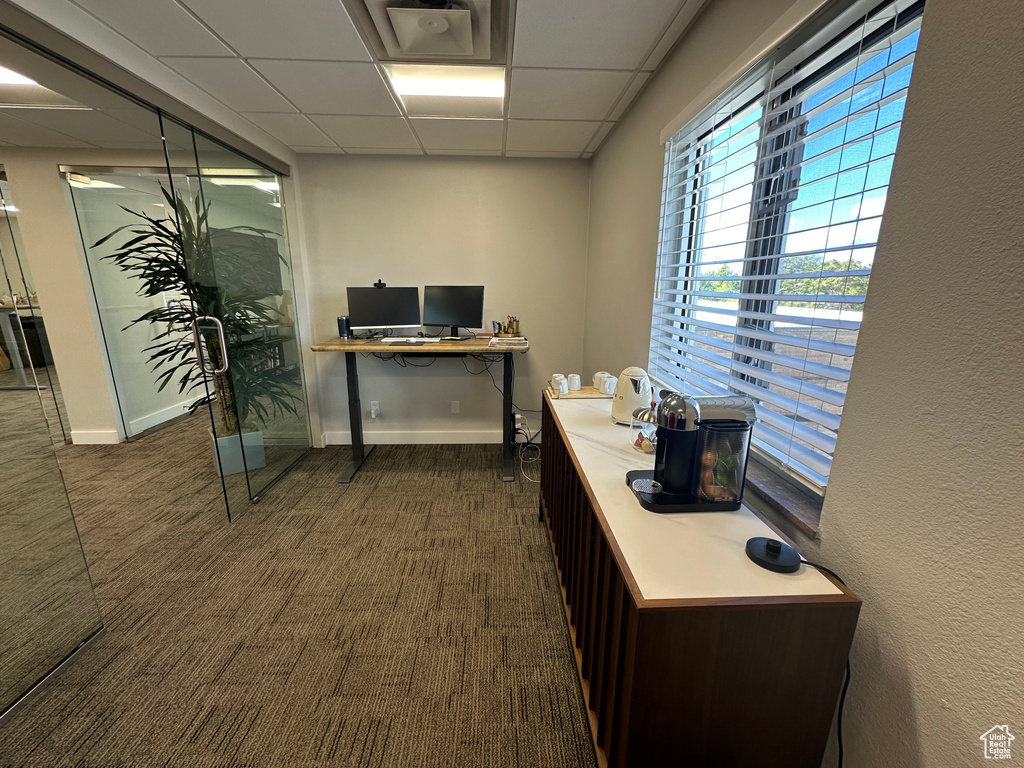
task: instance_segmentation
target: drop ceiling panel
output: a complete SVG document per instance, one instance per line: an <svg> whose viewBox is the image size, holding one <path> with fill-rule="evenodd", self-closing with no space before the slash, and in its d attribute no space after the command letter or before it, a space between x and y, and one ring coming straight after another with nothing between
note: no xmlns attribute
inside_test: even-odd
<svg viewBox="0 0 1024 768"><path fill-rule="evenodd" d="M376 67L371 64L254 59L250 63L304 112L319 114L378 115L401 115L400 111Z"/></svg>
<svg viewBox="0 0 1024 768"><path fill-rule="evenodd" d="M601 145L612 128L614 127L615 123L611 122L604 122L591 139L586 148L587 153L592 153L597 147Z"/></svg>
<svg viewBox="0 0 1024 768"><path fill-rule="evenodd" d="M642 69L649 72L655 70L667 54L686 31L699 13L710 0L684 0L683 6L664 35L655 47L646 61L642 65Z"/></svg>
<svg viewBox="0 0 1024 768"><path fill-rule="evenodd" d="M514 151L533 151L578 153L582 152L600 123L596 122L575 122L524 120L510 119L508 127L506 149Z"/></svg>
<svg viewBox="0 0 1024 768"><path fill-rule="evenodd" d="M339 61L371 61L370 57L344 8L339 0L258 0L184 0L185 4L200 16L215 32L244 57L315 59Z"/></svg>
<svg viewBox="0 0 1024 768"><path fill-rule="evenodd" d="M522 118L576 120L603 120L632 76L633 71L621 72L556 69L512 69L509 117Z"/></svg>
<svg viewBox="0 0 1024 768"><path fill-rule="evenodd" d="M365 155L369 154L374 155L417 155L422 156L423 152L418 149L382 148L371 148L350 148L346 150L346 154L360 155L361 154Z"/></svg>
<svg viewBox="0 0 1024 768"><path fill-rule="evenodd" d="M36 147L66 147L89 146L84 142L80 141L71 136L54 131L20 119L10 113L23 111L21 110L0 110L0 140L17 146Z"/></svg>
<svg viewBox="0 0 1024 768"><path fill-rule="evenodd" d="M145 0L145 14L131 13L132 7L138 3L125 0L75 0L78 4L152 55L157 56L189 55L204 56L219 56L232 55L232 51L181 6L172 0Z"/></svg>
<svg viewBox="0 0 1024 768"><path fill-rule="evenodd" d="M112 109L102 109L103 113L121 122L130 125L148 135L156 137L161 137L161 129L160 122L156 114L142 107L133 105L122 108Z"/></svg>
<svg viewBox="0 0 1024 768"><path fill-rule="evenodd" d="M249 112L242 115L282 142L290 146L319 147L335 147L334 143L305 116L300 114L266 113L255 113Z"/></svg>
<svg viewBox="0 0 1024 768"><path fill-rule="evenodd" d="M336 147L293 146L292 149L299 153L314 154L346 154L343 149Z"/></svg>
<svg viewBox="0 0 1024 768"><path fill-rule="evenodd" d="M478 120L413 118L411 122L424 147L429 150L501 150L505 123L501 120Z"/></svg>
<svg viewBox="0 0 1024 768"><path fill-rule="evenodd" d="M294 108L240 59L224 58L186 58L166 57L161 60L191 81L237 112L253 111L272 112L296 112Z"/></svg>
<svg viewBox="0 0 1024 768"><path fill-rule="evenodd" d="M647 72L638 72L633 80L628 86L608 118L611 120L619 120L625 111L632 103L649 78L651 73Z"/></svg>
<svg viewBox="0 0 1024 768"><path fill-rule="evenodd" d="M156 150L163 150L160 140L102 113L93 111L36 109L19 109L14 117L82 141L93 143L97 142L114 143L125 142L144 143Z"/></svg>
<svg viewBox="0 0 1024 768"><path fill-rule="evenodd" d="M576 159L580 156L578 152L562 152L540 151L530 151L508 150L506 156L512 158L548 158L571 159Z"/></svg>
<svg viewBox="0 0 1024 768"><path fill-rule="evenodd" d="M502 150L459 150L437 149L428 149L427 152L429 155L440 156L496 156L500 157L502 154Z"/></svg>
<svg viewBox="0 0 1024 768"><path fill-rule="evenodd" d="M629 2L618 0L518 0L516 8L513 66L566 67L596 69L635 69L643 63L649 51L682 3L678 0L644 0Z"/></svg>
<svg viewBox="0 0 1024 768"><path fill-rule="evenodd" d="M351 148L362 149L419 149L419 145L404 118L399 117L318 115L312 115L313 121L339 145L347 151Z"/></svg>

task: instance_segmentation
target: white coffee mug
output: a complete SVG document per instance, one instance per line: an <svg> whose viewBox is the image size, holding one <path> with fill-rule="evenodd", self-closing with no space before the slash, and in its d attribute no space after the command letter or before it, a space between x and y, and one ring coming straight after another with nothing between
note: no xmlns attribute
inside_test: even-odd
<svg viewBox="0 0 1024 768"><path fill-rule="evenodd" d="M564 375L559 373L553 373L551 379L551 390L557 394L568 392L568 383Z"/></svg>
<svg viewBox="0 0 1024 768"><path fill-rule="evenodd" d="M609 375L603 380L601 390L602 393L608 395L613 395L617 385L617 379Z"/></svg>
<svg viewBox="0 0 1024 768"><path fill-rule="evenodd" d="M581 388L580 374L569 374L568 379L568 386L569 390L574 391L579 391Z"/></svg>
<svg viewBox="0 0 1024 768"><path fill-rule="evenodd" d="M612 375L607 372L601 371L594 374L592 379L594 388L602 391L603 385L603 379Z"/></svg>

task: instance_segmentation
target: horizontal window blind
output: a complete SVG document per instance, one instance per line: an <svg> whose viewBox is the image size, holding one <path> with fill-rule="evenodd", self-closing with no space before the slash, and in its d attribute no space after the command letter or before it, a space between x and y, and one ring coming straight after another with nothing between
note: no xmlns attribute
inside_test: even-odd
<svg viewBox="0 0 1024 768"><path fill-rule="evenodd" d="M918 39L923 2L898 1L856 5L846 14L850 21L836 33L835 24L795 48L796 53L760 64L667 142L649 368L654 379L667 388L697 395L747 394L755 400L758 422L752 438L756 452L820 493L827 484L840 423Z"/></svg>

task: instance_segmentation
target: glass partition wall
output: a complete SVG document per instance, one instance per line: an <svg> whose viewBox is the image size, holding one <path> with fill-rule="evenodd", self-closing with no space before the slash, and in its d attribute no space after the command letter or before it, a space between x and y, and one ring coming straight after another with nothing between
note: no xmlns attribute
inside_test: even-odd
<svg viewBox="0 0 1024 768"><path fill-rule="evenodd" d="M4 170L0 165L0 250L5 254L10 267L6 283L0 293L0 389L37 389L44 394L42 404L54 440L62 441L66 439L66 426L68 422L37 293L27 261L19 256L24 251L18 221L18 211ZM24 346L21 354L12 354L12 349L18 348L18 340L14 331L15 326L19 326Z"/></svg>
<svg viewBox="0 0 1024 768"><path fill-rule="evenodd" d="M0 372L0 381L7 374L17 382L11 386L0 386L0 528L0 582L0 718L30 690L103 627L51 434L56 413L52 407L44 410L44 404L54 405L45 369L36 358L41 352L24 327L33 316L20 299L34 296L25 290L25 274L12 240L0 237L0 295L14 298L14 309L4 311L5 358L10 366ZM21 371L16 371L11 359L20 361ZM17 213L5 207L5 214ZM10 223L0 219L0 227Z"/></svg>
<svg viewBox="0 0 1024 768"><path fill-rule="evenodd" d="M195 409L209 409L211 453L223 482L229 518L259 497L312 447L295 322L290 258L279 177L246 157L164 116L162 126L167 165L163 168L109 168L63 166L95 296L125 434L129 438L174 420Z"/></svg>

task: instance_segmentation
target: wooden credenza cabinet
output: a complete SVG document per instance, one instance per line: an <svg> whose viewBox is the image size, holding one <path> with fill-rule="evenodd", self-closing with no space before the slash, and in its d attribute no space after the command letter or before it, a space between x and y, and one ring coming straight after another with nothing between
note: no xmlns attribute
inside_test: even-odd
<svg viewBox="0 0 1024 768"><path fill-rule="evenodd" d="M654 460L629 447L626 427L611 424L609 400L555 400L544 393L541 505L554 552L599 763L610 766L721 766L725 768L820 768L859 612L860 600L836 581L805 565L796 574L775 574L748 561L743 548L748 537L779 535L747 507L736 512L660 515L642 510L623 481L627 469L650 468Z"/></svg>

